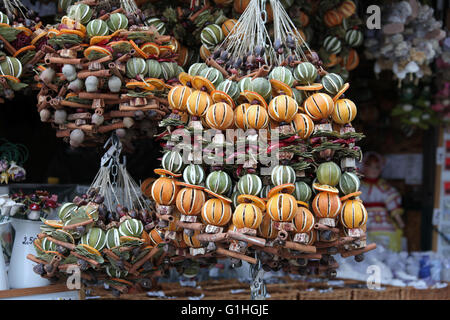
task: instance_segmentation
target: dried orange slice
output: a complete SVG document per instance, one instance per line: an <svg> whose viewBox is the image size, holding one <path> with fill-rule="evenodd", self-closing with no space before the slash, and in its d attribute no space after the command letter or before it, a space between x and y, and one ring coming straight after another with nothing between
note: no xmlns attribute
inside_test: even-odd
<svg viewBox="0 0 450 320"><path fill-rule="evenodd" d="M267 103L265 100L261 95L255 92L247 90L246 90L240 94L245 97L250 104L257 104L263 106L266 110L268 107Z"/></svg>
<svg viewBox="0 0 450 320"><path fill-rule="evenodd" d="M47 32L41 32L41 33L31 40L31 45L33 45L38 42L38 41L44 37L49 33Z"/></svg>
<svg viewBox="0 0 450 320"><path fill-rule="evenodd" d="M86 249L89 253L96 255L101 256L101 253L96 249L86 244L79 244L79 246L81 246Z"/></svg>
<svg viewBox="0 0 450 320"><path fill-rule="evenodd" d="M350 86L349 83L345 83L343 87L341 89L333 98L333 102L335 102L348 90Z"/></svg>
<svg viewBox="0 0 450 320"><path fill-rule="evenodd" d="M156 169L154 169L154 173L160 175L164 175L162 176L168 175L174 177L180 177L183 175L181 174L176 174L164 169L160 168Z"/></svg>
<svg viewBox="0 0 450 320"><path fill-rule="evenodd" d="M19 26L15 27L15 29L20 30L26 34L27 36L31 36L32 34L32 30L29 29L29 28L22 26Z"/></svg>
<svg viewBox="0 0 450 320"><path fill-rule="evenodd" d="M276 186L269 190L267 197L270 198L275 195L279 193L284 193L291 194L293 193L295 189L295 185L290 183L286 183L288 184L284 184L277 186Z"/></svg>
<svg viewBox="0 0 450 320"><path fill-rule="evenodd" d="M148 234L144 229L141 235L141 239L144 240L145 245L146 244L150 244L151 242L150 238Z"/></svg>
<svg viewBox="0 0 450 320"><path fill-rule="evenodd" d="M64 256L60 253L56 251L53 251L49 250L47 251L43 251L47 254L57 255L62 257Z"/></svg>
<svg viewBox="0 0 450 320"><path fill-rule="evenodd" d="M74 30L79 30L84 33L86 33L86 29L84 25L77 21L70 18L66 16L64 16L61 20L61 24L65 25L69 28L76 29ZM36 27L35 27L36 29L38 28Z"/></svg>
<svg viewBox="0 0 450 320"><path fill-rule="evenodd" d="M217 198L227 203L232 203L232 200L229 198L225 196L214 192L210 190L205 188L204 191L216 198Z"/></svg>
<svg viewBox="0 0 450 320"><path fill-rule="evenodd" d="M38 67L37 65L37 70L38 68L41 72L45 70L46 69L43 65L39 65Z"/></svg>
<svg viewBox="0 0 450 320"><path fill-rule="evenodd" d="M14 82L15 83L19 83L21 82L19 78L9 75L0 75L0 77L3 77L8 79L9 80Z"/></svg>
<svg viewBox="0 0 450 320"><path fill-rule="evenodd" d="M58 30L54 28L51 29L50 28L47 34L48 38L53 38L53 37L61 34L62 33Z"/></svg>
<svg viewBox="0 0 450 320"><path fill-rule="evenodd" d="M296 89L306 91L318 91L322 89L323 87L324 86L320 83L314 83L309 85L303 86L296 86Z"/></svg>
<svg viewBox="0 0 450 320"><path fill-rule="evenodd" d="M351 193L340 198L341 202L345 201L351 198L355 198L361 195L362 193L361 191L358 191Z"/></svg>
<svg viewBox="0 0 450 320"><path fill-rule="evenodd" d="M100 42L107 40L107 41L111 39L111 36L93 36L90 40L90 45L94 45Z"/></svg>
<svg viewBox="0 0 450 320"><path fill-rule="evenodd" d="M125 242L138 241L145 242L145 240L140 238L129 236L120 236L119 238L121 242Z"/></svg>
<svg viewBox="0 0 450 320"><path fill-rule="evenodd" d="M17 57L18 56L22 53L30 50L35 50L36 48L35 46L31 45L23 47L22 48L18 50L14 53L13 57Z"/></svg>
<svg viewBox="0 0 450 320"><path fill-rule="evenodd" d="M171 89L171 86L166 85L161 79L153 78L148 78L144 81L151 85L155 87L156 90L160 91L170 87Z"/></svg>
<svg viewBox="0 0 450 320"><path fill-rule="evenodd" d="M177 185L181 187L191 188L193 189L204 190L205 188L205 187L198 185L189 184L184 182L178 181L177 180L176 185Z"/></svg>
<svg viewBox="0 0 450 320"><path fill-rule="evenodd" d="M252 195L242 194L237 197L237 202L241 204L244 203L250 203L255 205L263 211L265 211L265 203L264 199Z"/></svg>
<svg viewBox="0 0 450 320"><path fill-rule="evenodd" d="M192 86L197 90L201 90L204 88L206 88L207 92L210 93L215 90L215 86L213 85L211 81L204 77L198 76L194 76L192 80Z"/></svg>
<svg viewBox="0 0 450 320"><path fill-rule="evenodd" d="M155 87L150 84L146 84L145 82L139 81L131 81L127 83L126 84L126 88L129 89L134 89L139 88L145 90L151 91L155 89Z"/></svg>
<svg viewBox="0 0 450 320"><path fill-rule="evenodd" d="M112 53L108 50L105 48L98 46L97 46L93 45L95 46L90 46L86 49L85 49L83 53L86 58L88 58L91 53L94 52L98 53L102 55L108 55L112 56Z"/></svg>
<svg viewBox="0 0 450 320"><path fill-rule="evenodd" d="M3 27L12 27L8 24L4 23L0 23L0 26Z"/></svg>
<svg viewBox="0 0 450 320"><path fill-rule="evenodd" d="M34 244L40 251L45 252L41 245L42 241L42 240L38 238L34 240Z"/></svg>
<svg viewBox="0 0 450 320"><path fill-rule="evenodd" d="M214 102L215 103L224 102L231 106L234 110L235 106L235 104L232 98L226 93L222 91L216 90L215 90L210 93L211 97Z"/></svg>
<svg viewBox="0 0 450 320"><path fill-rule="evenodd" d="M117 30L110 35L112 37L114 37L119 36L120 32L128 31L125 29L120 29L118 30Z"/></svg>
<svg viewBox="0 0 450 320"><path fill-rule="evenodd" d="M62 34L73 34L77 35L81 38L84 38L86 34L81 31L77 30L65 29L61 29L60 32Z"/></svg>
<svg viewBox="0 0 450 320"><path fill-rule="evenodd" d="M154 43L146 43L142 45L140 49L146 54L148 55L152 55L159 56L160 52L160 49L158 45Z"/></svg>
<svg viewBox="0 0 450 320"><path fill-rule="evenodd" d="M181 72L178 77L179 80L183 85L188 86L188 82L190 84L192 84L192 81L193 77L187 73L185 72Z"/></svg>
<svg viewBox="0 0 450 320"><path fill-rule="evenodd" d="M270 79L270 81L272 89L272 96L274 97L280 95L287 95L291 97L293 96L293 92L291 88L288 85L281 81L274 79Z"/></svg>
<svg viewBox="0 0 450 320"><path fill-rule="evenodd" d="M63 222L60 220L47 220L43 223L45 224L55 228L62 228L63 226Z"/></svg>
<svg viewBox="0 0 450 320"><path fill-rule="evenodd" d="M301 201L297 201L297 204L300 206L302 206L306 208L309 208L309 204L305 202Z"/></svg>
<svg viewBox="0 0 450 320"><path fill-rule="evenodd" d="M159 46L160 54L160 55L164 55L163 54L168 52L170 53L173 53L174 52L174 48L171 46Z"/></svg>
<svg viewBox="0 0 450 320"><path fill-rule="evenodd" d="M133 283L129 281L123 279L117 278L112 278L109 280L122 283L129 286L133 286Z"/></svg>
<svg viewBox="0 0 450 320"><path fill-rule="evenodd" d="M141 50L137 44L132 40L129 40L129 41L136 53L136 54L145 59L149 58L148 57L148 56L145 52Z"/></svg>
<svg viewBox="0 0 450 320"><path fill-rule="evenodd" d="M313 183L313 188L318 191L327 192L337 194L339 193L339 190L336 188L332 187L328 185L325 185L317 183Z"/></svg>

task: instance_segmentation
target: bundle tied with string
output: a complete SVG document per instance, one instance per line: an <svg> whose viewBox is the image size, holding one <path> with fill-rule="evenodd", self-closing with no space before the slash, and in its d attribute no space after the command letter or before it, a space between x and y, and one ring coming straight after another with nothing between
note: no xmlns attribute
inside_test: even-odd
<svg viewBox="0 0 450 320"><path fill-rule="evenodd" d="M120 161L122 146L117 136L113 135L104 147L110 147L102 158L100 170L86 194L62 205L58 212L58 220L45 220L40 233L34 243L36 254L27 257L38 264L34 268L35 272L46 278L56 278L65 277L65 270L71 266L76 265L82 270L82 278L92 283L102 280L117 292L125 292L132 287L150 288L154 277L165 271L161 266L163 254L162 248L153 242L150 235L154 227L153 220L154 207L150 201L144 199L139 187L126 170L125 163Z"/></svg>

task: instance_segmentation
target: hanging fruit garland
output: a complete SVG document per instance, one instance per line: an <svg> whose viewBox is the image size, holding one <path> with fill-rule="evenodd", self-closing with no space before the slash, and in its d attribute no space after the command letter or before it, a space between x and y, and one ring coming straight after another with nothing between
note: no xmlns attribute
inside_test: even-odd
<svg viewBox="0 0 450 320"><path fill-rule="evenodd" d="M267 269L295 272L325 272L331 277L335 276L337 265L331 255L339 252L344 256L358 255L358 260L362 259L361 253L374 249L374 244L366 245L364 230L367 214L358 196L359 181L354 160L360 160L360 150L354 144L364 136L355 132L351 124L357 113L355 104L343 96L349 86L339 74L325 72L317 53L312 51L292 23L279 1L270 1L274 30L274 40L267 34L259 1L249 2L241 17L223 40L204 63L194 63L187 72L179 75L181 85L171 88L168 97L171 114L159 123L167 130L160 136L165 151L162 161L162 168L154 171L161 177L152 185L152 197L157 203L157 211L161 221L174 222L179 227L168 231L166 222L161 223L160 241L165 241L187 259L208 257L212 254L229 257L236 266L245 261L255 264L259 259ZM203 41L213 43L224 30L212 26L204 32ZM270 169L257 158L265 151L275 156L279 164ZM261 138L259 129L277 129L278 142L274 131L270 131L265 145L254 145ZM247 133L246 138L225 136L226 129L240 129ZM230 154L224 153L225 146L242 142L244 147ZM212 140L208 141L204 135L192 135L193 132L204 132L211 129ZM258 170L269 169L269 175L259 177ZM174 145L182 137L183 152ZM253 39L251 29L259 32ZM183 244L179 241L181 233Z"/></svg>
<svg viewBox="0 0 450 320"><path fill-rule="evenodd" d="M41 87L38 97L38 110L42 121L51 123L57 129L57 136L69 141L73 147L103 144L113 131L124 141L131 141L145 137L151 137L156 133L154 123L168 112L167 92L183 69L177 64L173 44L175 40L169 36L160 35L154 27L145 24L134 2L123 2L122 6L109 13L104 13L100 2L98 7L92 8L83 2L67 6L67 13L55 27L47 26L45 31L52 36L39 52L45 54L44 64L40 66L39 82Z"/></svg>

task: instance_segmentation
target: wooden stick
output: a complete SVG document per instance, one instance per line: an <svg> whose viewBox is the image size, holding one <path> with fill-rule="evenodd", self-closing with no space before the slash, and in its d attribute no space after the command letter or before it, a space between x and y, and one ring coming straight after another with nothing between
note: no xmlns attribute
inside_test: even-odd
<svg viewBox="0 0 450 320"><path fill-rule="evenodd" d="M86 62L82 64L83 69L84 68L88 67L93 63L104 63L108 62L112 60L112 58L109 54L108 56L105 56L96 60Z"/></svg>
<svg viewBox="0 0 450 320"><path fill-rule="evenodd" d="M290 241L286 241L283 247L289 249L295 250L308 253L316 253L316 247L312 246L303 245L295 242Z"/></svg>
<svg viewBox="0 0 450 320"><path fill-rule="evenodd" d="M257 262L256 258L249 257L241 253L236 252L225 249L221 247L218 247L216 250L217 253L220 254L237 259L243 260L248 262L252 264L256 264Z"/></svg>
<svg viewBox="0 0 450 320"><path fill-rule="evenodd" d="M345 258L348 257L353 256L367 252L373 250L377 247L376 243L372 243L363 248L349 251L341 253L341 257Z"/></svg>
<svg viewBox="0 0 450 320"><path fill-rule="evenodd" d="M74 229L80 226L84 226L94 222L93 218L82 222L69 225L63 226L62 230L69 230Z"/></svg>
<svg viewBox="0 0 450 320"><path fill-rule="evenodd" d="M123 8L119 8L115 10L110 13L107 13L99 17L98 19L102 20L106 20L109 19L110 15L116 13L121 13L123 12Z"/></svg>
<svg viewBox="0 0 450 320"><path fill-rule="evenodd" d="M213 59L212 58L208 58L206 61L206 64L215 68L221 72L226 79L230 77L229 73Z"/></svg>
<svg viewBox="0 0 450 320"><path fill-rule="evenodd" d="M129 271L130 274L138 274L137 269L141 267L144 263L153 257L159 250L159 248L158 247L154 247L150 252L145 255L145 256L135 263Z"/></svg>
<svg viewBox="0 0 450 320"><path fill-rule="evenodd" d="M95 267L99 267L101 265L96 261L94 260L83 256L73 251L72 250L71 254L76 257L80 259L84 260L89 263L95 266Z"/></svg>
<svg viewBox="0 0 450 320"><path fill-rule="evenodd" d="M105 248L105 249L102 250L105 254L114 260L119 261L123 260L113 252L110 250ZM132 264L126 261L123 261L124 265L128 272L132 267Z"/></svg>
<svg viewBox="0 0 450 320"><path fill-rule="evenodd" d="M65 137L69 137L71 132L71 130L57 130L56 133L56 137L61 138Z"/></svg>
<svg viewBox="0 0 450 320"><path fill-rule="evenodd" d="M100 133L104 133L110 131L122 128L126 127L125 126L123 122L117 122L119 123L115 123L108 125L100 126L97 131Z"/></svg>

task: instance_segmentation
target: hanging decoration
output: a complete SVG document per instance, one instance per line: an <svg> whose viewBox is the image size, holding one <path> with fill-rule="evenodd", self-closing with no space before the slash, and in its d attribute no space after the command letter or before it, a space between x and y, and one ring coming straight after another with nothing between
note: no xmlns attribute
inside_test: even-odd
<svg viewBox="0 0 450 320"><path fill-rule="evenodd" d="M383 28L380 30L368 30L366 35L365 48L365 54L367 58L375 60L374 71L377 74L384 70L391 70L398 81L399 87L405 79L413 80L416 86L421 78L431 75L432 72L430 68L431 64L439 55L441 51L439 41L445 38L446 33L442 28L442 22L436 20L433 15L434 11L430 6L421 4L418 0L412 0L410 1L401 1L388 4L382 7L382 22Z"/></svg>
<svg viewBox="0 0 450 320"><path fill-rule="evenodd" d="M0 139L0 184L7 184L11 182L20 182L26 180L26 172L23 166L28 158L28 149L24 145L20 144L14 144L9 142L5 139Z"/></svg>

